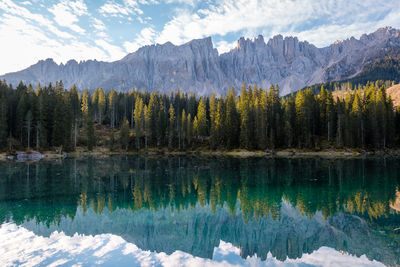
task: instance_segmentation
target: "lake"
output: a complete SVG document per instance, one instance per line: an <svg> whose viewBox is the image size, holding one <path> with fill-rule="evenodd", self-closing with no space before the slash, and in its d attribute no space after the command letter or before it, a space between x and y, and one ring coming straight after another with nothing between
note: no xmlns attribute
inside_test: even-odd
<svg viewBox="0 0 400 267"><path fill-rule="evenodd" d="M218 157L124 157L116 156L99 159L68 158L57 161L43 161L35 163L13 162L0 162L0 266L18 265L85 266L98 264L112 266L228 266L232 265L257 266L372 266L400 264L400 159L341 159L333 160L314 158L305 159L255 158L241 159Z"/></svg>

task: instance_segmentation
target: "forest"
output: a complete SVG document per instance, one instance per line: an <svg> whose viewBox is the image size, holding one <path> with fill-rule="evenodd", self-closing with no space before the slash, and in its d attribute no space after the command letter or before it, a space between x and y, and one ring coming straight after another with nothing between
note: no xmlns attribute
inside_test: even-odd
<svg viewBox="0 0 400 267"><path fill-rule="evenodd" d="M269 89L262 89L256 86L243 85L238 95L233 87L225 96L199 96L183 93L179 89L168 94L162 94L156 91L151 93L132 90L126 92L106 91L100 88L93 91L85 90L81 92L74 86L68 90L63 85L62 81L44 86L38 85L36 89L21 82L15 89L3 80L0 84L0 150L11 152L17 150L51 150L74 151L78 146L90 150L100 147L121 151L155 148L184 151L199 149L223 150L241 148L251 150L282 149L289 148L304 149L349 148L377 149L396 148L400 147L400 109L393 106L393 102L386 94L387 82L378 81L352 87L342 98L336 97L322 85L318 93L308 88L286 97L279 97L279 85L271 85Z"/></svg>

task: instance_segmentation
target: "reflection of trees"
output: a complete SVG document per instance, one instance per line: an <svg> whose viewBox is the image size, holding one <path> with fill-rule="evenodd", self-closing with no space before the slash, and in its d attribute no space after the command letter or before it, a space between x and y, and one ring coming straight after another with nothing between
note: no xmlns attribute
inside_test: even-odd
<svg viewBox="0 0 400 267"><path fill-rule="evenodd" d="M58 163L42 162L28 165L21 163L0 164L0 201L5 205L0 214L2 220L12 217L16 222L34 218L39 221L56 222L60 216L74 216L78 204L85 213L89 205L96 213L101 213L106 205L110 211L120 208L136 210L145 209L156 210L167 207L177 211L194 207L198 202L201 206L210 205L214 213L218 206L228 206L233 217L239 202L244 219L266 217L279 218L282 198L297 207L301 213L312 217L316 211L321 211L325 217L331 216L339 211L362 215L372 221L396 211L389 208L389 204L394 202L396 189L399 184L399 161L386 159L385 165L381 160L364 159L340 160L333 161L314 159L229 159L174 157L156 159L135 157L113 157L105 159L67 159ZM11 209L7 207L16 205L23 202L22 208Z"/></svg>

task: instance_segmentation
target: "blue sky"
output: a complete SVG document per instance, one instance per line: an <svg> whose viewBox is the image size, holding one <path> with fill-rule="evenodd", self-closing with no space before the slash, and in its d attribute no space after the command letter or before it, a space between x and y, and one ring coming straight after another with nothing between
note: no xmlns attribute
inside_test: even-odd
<svg viewBox="0 0 400 267"><path fill-rule="evenodd" d="M400 0L243 0L219 0L215 1L205 0L78 0L0 0L0 74L19 70L28 67L41 59L52 58L58 63L64 63L71 59L80 60L96 59L106 61L118 60L128 53L136 51L140 46L169 42L179 45L195 38L212 37L213 43L221 54L235 47L236 41L242 36L252 39L261 33L267 39L277 34L288 36L296 36L301 40L306 40L319 47L326 46L335 41L353 37L359 38L361 34L375 31L378 27L389 26L400 28Z"/></svg>

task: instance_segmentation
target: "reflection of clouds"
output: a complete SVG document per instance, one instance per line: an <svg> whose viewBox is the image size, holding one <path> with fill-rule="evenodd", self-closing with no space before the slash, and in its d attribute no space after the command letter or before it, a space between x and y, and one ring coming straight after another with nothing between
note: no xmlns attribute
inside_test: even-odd
<svg viewBox="0 0 400 267"><path fill-rule="evenodd" d="M64 265L90 265L99 264L111 266L228 266L304 266L308 265L329 266L376 266L381 264L375 261L369 261L364 255L359 257L343 254L331 248L322 247L310 254L304 254L301 258L282 261L277 260L269 254L266 260L262 261L255 256L244 259L240 257L240 249L235 247L231 244L221 241L218 247L214 249L213 258L207 259L196 257L180 251L176 251L170 255L142 250L118 236L110 234L104 234L92 236L80 235L67 236L62 232L54 232L48 237L37 236L33 232L12 223L6 223L0 226L0 262L2 266L17 265L49 265L53 266Z"/></svg>

